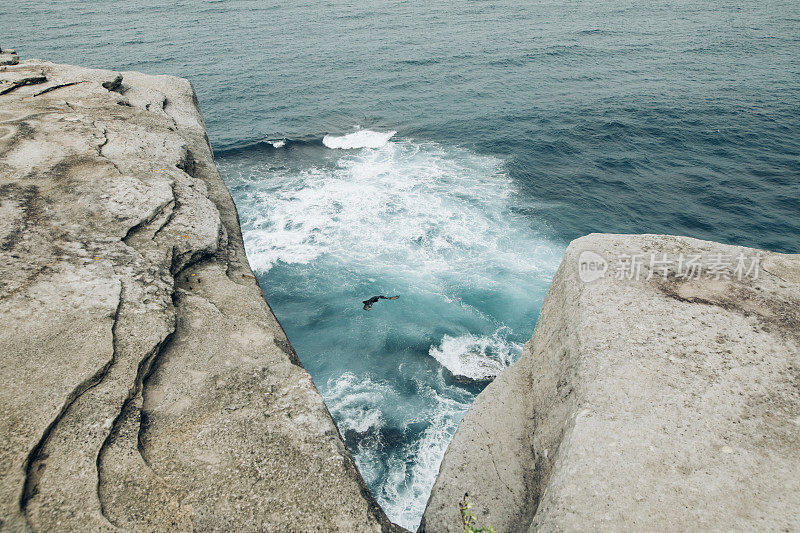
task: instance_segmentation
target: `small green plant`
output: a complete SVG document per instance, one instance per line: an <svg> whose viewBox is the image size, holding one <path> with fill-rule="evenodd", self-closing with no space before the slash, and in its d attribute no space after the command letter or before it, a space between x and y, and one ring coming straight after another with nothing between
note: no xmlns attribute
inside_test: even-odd
<svg viewBox="0 0 800 533"><path fill-rule="evenodd" d="M459 504L459 508L461 516L462 524L464 528L464 533L497 533L491 525L477 528L475 524L476 518L474 514L470 511L472 505L467 501L468 493L465 493L464 497Z"/></svg>

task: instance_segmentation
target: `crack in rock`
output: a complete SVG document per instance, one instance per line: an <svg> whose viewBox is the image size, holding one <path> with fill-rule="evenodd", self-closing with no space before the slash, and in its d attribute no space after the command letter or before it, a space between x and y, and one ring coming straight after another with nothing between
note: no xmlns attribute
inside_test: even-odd
<svg viewBox="0 0 800 533"><path fill-rule="evenodd" d="M16 81L12 82L10 86L4 89L0 90L0 96L8 94L20 88L25 86L41 84L46 82L47 80L46 76L42 75L37 76L32 76L26 77Z"/></svg>
<svg viewBox="0 0 800 533"><path fill-rule="evenodd" d="M95 374L83 381L71 392L57 416L52 420L35 446L29 453L24 467L25 477L20 503L20 508L30 526L30 522L27 512L27 505L31 498L37 494L38 483L44 467L44 461L48 458L43 452L53 432L61 420L66 416L70 409L86 392L100 384L108 373L116 360L116 341L114 340L111 358ZM113 317L112 328L112 340L115 339L115 331L122 302L123 289L121 282L117 306Z"/></svg>

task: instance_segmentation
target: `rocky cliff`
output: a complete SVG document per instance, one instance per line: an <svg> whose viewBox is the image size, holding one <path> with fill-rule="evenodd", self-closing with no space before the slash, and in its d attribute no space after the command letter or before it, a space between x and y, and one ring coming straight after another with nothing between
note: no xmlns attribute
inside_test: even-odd
<svg viewBox="0 0 800 533"><path fill-rule="evenodd" d="M245 257L236 210L217 171L193 90L185 79L95 70L35 61L19 61L13 51L0 54L0 362L3 380L0 402L0 530L320 530L379 531L393 528L367 491L322 400L267 305Z"/></svg>
<svg viewBox="0 0 800 533"><path fill-rule="evenodd" d="M460 531L458 503L467 491L479 524L492 524L498 531L609 530L800 530L800 258L679 237L639 235L593 235L573 241L547 294L533 337L525 346L521 359L497 378L478 397L462 421L447 451L420 528L431 532Z"/></svg>
<svg viewBox="0 0 800 533"><path fill-rule="evenodd" d="M9 50L0 51L0 364L0 530L395 530L369 494L325 406L265 301L245 257L236 210L216 168L191 84L178 78L96 70L19 59ZM467 491L478 521L502 531L657 529L800 529L800 258L676 237L592 235L572 242L542 308L538 324L519 361L488 386L465 416L446 454L420 528L426 532L461 531L458 503Z"/></svg>

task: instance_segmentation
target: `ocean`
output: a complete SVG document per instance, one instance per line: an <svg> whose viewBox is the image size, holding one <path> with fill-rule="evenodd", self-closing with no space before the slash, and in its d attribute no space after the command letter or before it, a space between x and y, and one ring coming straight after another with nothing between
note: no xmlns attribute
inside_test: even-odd
<svg viewBox="0 0 800 533"><path fill-rule="evenodd" d="M22 57L190 78L196 88L216 158L240 213L248 256L266 296L328 406L368 486L392 520L413 530L418 524L447 443L484 382L465 382L456 375L485 379L515 361L533 330L542 300L569 240L593 232L677 234L788 253L800 253L800 4L794 1L598 1L278 2L267 0L18 1L0 3L0 46L16 48ZM363 311L361 301L375 295L400 295Z"/></svg>

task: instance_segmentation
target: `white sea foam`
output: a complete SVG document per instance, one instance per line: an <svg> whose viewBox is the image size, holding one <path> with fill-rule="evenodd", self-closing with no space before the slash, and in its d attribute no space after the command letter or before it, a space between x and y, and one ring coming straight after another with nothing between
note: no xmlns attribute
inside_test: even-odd
<svg viewBox="0 0 800 533"><path fill-rule="evenodd" d="M396 133L396 131L384 132L379 132L368 130L359 130L355 132L341 136L325 135L322 141L325 146L332 149L379 148L385 146Z"/></svg>
<svg viewBox="0 0 800 533"><path fill-rule="evenodd" d="M396 396L396 392L387 384L373 381L369 378L359 377L350 372L345 372L338 379L329 381L324 392L324 396L332 412L340 422L338 426L342 429L351 429L360 433L366 432L369 428L379 428L382 424L382 417L380 411L370 410L365 410L365 406L379 405L390 400L392 396Z"/></svg>
<svg viewBox="0 0 800 533"><path fill-rule="evenodd" d="M368 377L358 377L349 371L335 379L329 380L322 392L326 403L341 432L353 431L362 435L378 431L386 424L380 406L398 399L397 394L388 384L374 381ZM379 440L374 438L365 442L354 453L354 459L363 478L369 484L377 481L382 471L381 448Z"/></svg>
<svg viewBox="0 0 800 533"><path fill-rule="evenodd" d="M456 377L467 378L471 380L486 381L493 379L504 369L514 362L521 352L521 345L507 339L507 328L500 328L492 336L479 336L467 334L456 337L445 335L439 346L432 346L429 350L429 354Z"/></svg>
<svg viewBox="0 0 800 533"><path fill-rule="evenodd" d="M275 149L284 147L286 143L285 139L280 139L282 140L268 140L267 142L273 146Z"/></svg>
<svg viewBox="0 0 800 533"><path fill-rule="evenodd" d="M368 378L357 378L353 373L345 372L337 380L329 382L323 396L332 414L338 421L339 428L343 431L350 430L363 434L372 429L378 429L384 425L384 421L381 411L374 407L392 399L396 394L387 384L375 382Z"/></svg>
<svg viewBox="0 0 800 533"><path fill-rule="evenodd" d="M289 171L250 167L253 176L242 176L251 192L246 200L238 200L248 257L254 269L264 273L277 263L306 264L323 255L383 277L386 271L412 278L419 284L440 283L455 279L477 286L490 288L497 283L497 273L503 271L524 279L542 278L553 274L562 252L527 221L509 210L514 191L512 182L503 171L501 161L457 148L444 148L434 143L393 141L377 149L344 152L334 167L319 166Z"/></svg>
<svg viewBox="0 0 800 533"><path fill-rule="evenodd" d="M423 398L427 407L421 411L411 410L405 413L400 423L406 426L422 423L428 425L419 439L408 442L387 457L384 443L373 435L360 442L353 455L360 472L368 484L380 481L380 488L374 495L392 521L412 530L416 529L449 441L471 400L471 395L462 389L446 385L439 375L436 386L442 389L441 393L428 383L416 381L417 395ZM352 430L364 435L381 430L388 423L378 406L393 407L398 405L401 397L392 384L346 372L337 378L328 381L322 392L326 402L340 429L344 433Z"/></svg>
<svg viewBox="0 0 800 533"><path fill-rule="evenodd" d="M413 531L418 525L437 475L444 453L457 426L469 406L470 398L452 387L445 387L440 383L453 397L438 392L426 384L418 383L420 394L427 396L430 404L435 407L430 411L421 415L420 419L430 422L422 437L408 446L403 454L391 457L388 466L388 474L377 496L378 501L392 521Z"/></svg>
<svg viewBox="0 0 800 533"><path fill-rule="evenodd" d="M514 213L516 189L499 159L433 143L389 138L378 148L336 151L320 149L313 164L286 167L274 161L220 162L239 207L249 262L261 274L278 265L314 265L320 274L336 273L337 283L395 280L405 289L403 302L415 296L441 306L441 310L485 324L493 322L491 306L502 306L507 316L521 309L517 321L527 321L531 295L541 291L558 266L562 252L531 219ZM417 527L444 452L461 417L473 399L472 392L442 379L442 371L426 374L412 396L397 383L348 372L330 380L319 389L342 432L356 447L352 453L360 472L391 519L413 531ZM520 346L508 340L505 329L489 336L467 335L440 338L428 352L452 373L479 378L496 373L518 357ZM453 316L436 315L442 326L452 326ZM415 373L416 362L403 366L403 377ZM433 319L429 312L421 311L419 317Z"/></svg>

